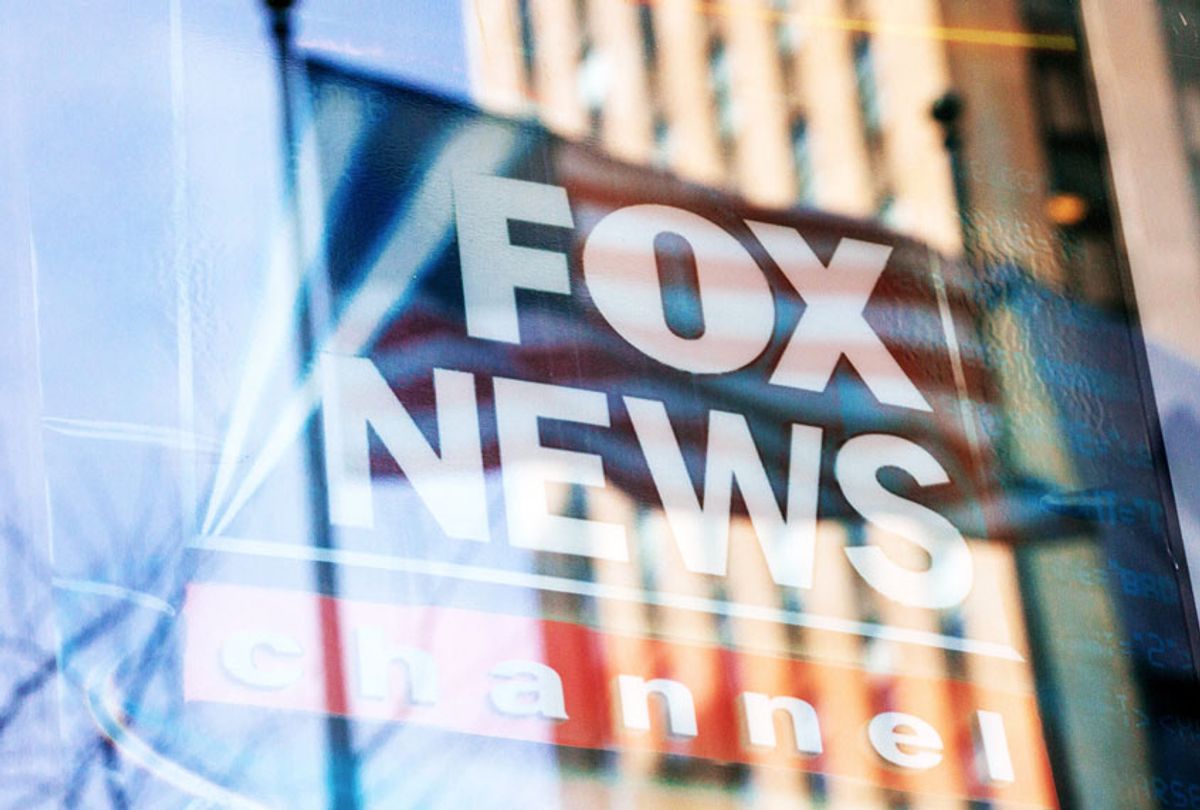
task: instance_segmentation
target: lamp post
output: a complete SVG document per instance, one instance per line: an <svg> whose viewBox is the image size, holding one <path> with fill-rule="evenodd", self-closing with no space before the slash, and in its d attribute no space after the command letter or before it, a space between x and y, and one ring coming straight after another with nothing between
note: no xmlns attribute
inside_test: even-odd
<svg viewBox="0 0 1200 810"><path fill-rule="evenodd" d="M317 319L324 310L318 292L324 279L308 278L299 177L299 142L295 91L296 68L292 44L294 0L262 0L269 20L278 69L285 224L296 276L304 296L295 316L298 375L303 378L315 363ZM322 650L326 709L327 791L330 810L357 810L361 804L357 757L349 719L342 714L348 709L343 651L345 646L336 605L339 588L336 564L320 560L313 562ZM317 548L328 552L334 545L324 478L325 458L324 437L316 414L311 414L304 428L304 475L307 485L311 543Z"/></svg>
<svg viewBox="0 0 1200 810"><path fill-rule="evenodd" d="M959 124L965 105L961 96L951 89L939 97L931 106L931 116L941 126L944 144L949 158L964 254L970 267L974 269L977 256L974 229L970 214L971 206L968 181L962 147L963 141Z"/></svg>

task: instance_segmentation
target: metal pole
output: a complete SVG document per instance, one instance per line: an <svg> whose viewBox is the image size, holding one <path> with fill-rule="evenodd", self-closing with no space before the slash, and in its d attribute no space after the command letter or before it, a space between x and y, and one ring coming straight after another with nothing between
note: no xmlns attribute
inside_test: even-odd
<svg viewBox="0 0 1200 810"><path fill-rule="evenodd" d="M1038 589L1039 578L1035 575L1038 564L1030 554L1032 537L1025 537L1013 547L1021 598L1022 611L1032 653L1030 662L1038 688L1038 703L1042 710L1043 729L1054 775L1057 794L1063 804L1071 804L1076 795L1066 734L1060 716L1061 712L1053 704L1047 705L1047 694L1052 695L1064 686L1050 667L1049 659L1054 656L1045 632L1048 621L1043 609L1044 594ZM959 122L965 105L961 96L950 90L933 103L930 114L941 126L950 163L961 231L964 256L968 269L982 279L986 269L980 261L976 230L971 217L971 204ZM990 356L990 341L984 338L982 344L988 368L995 368ZM1017 481L1008 481L1001 485L1011 488ZM984 310L979 316L985 321L990 317ZM1055 498L1062 498L1061 493L1055 493ZM1014 439L1010 436L1005 440L1011 443Z"/></svg>
<svg viewBox="0 0 1200 810"><path fill-rule="evenodd" d="M931 115L942 127L944 144L949 157L964 253L969 266L976 269L975 262L977 255L974 226L970 214L971 207L968 182L962 147L962 139L959 123L964 106L964 102L959 94L949 90L935 101L931 109Z"/></svg>
<svg viewBox="0 0 1200 810"><path fill-rule="evenodd" d="M289 241L303 298L296 314L297 356L297 374L307 375L315 358L316 343L314 318L324 307L314 306L314 279L306 279L302 208L299 193L299 145L294 96L296 67L292 45L292 12L296 0L262 0L269 16L277 60L280 100L284 195ZM342 652L345 648L336 606L339 589L337 568L332 562L314 562L314 579L318 594L319 625L322 645L326 707L327 787L330 808L334 810L357 810L361 804L357 757L347 711L346 681ZM331 550L334 546L325 487L325 456L324 437L315 414L310 416L305 427L305 477L307 481L311 538L313 545L322 550Z"/></svg>

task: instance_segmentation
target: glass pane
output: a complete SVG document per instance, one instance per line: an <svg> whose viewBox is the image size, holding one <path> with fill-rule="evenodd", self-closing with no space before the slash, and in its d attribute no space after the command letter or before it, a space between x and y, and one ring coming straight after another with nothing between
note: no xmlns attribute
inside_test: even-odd
<svg viewBox="0 0 1200 810"><path fill-rule="evenodd" d="M0 598L0 807L517 807L1138 808L1200 805L1198 630L1191 572L1199 569L1200 216L1196 16L1189 4L1048 0L610 0L341 1L165 3L118 10L12 1L0 8L0 238L10 293L3 297L3 587Z"/></svg>

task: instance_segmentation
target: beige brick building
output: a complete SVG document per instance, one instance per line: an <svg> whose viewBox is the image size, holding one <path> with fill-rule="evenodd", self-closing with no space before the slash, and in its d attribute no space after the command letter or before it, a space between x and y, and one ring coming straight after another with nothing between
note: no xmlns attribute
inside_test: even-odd
<svg viewBox="0 0 1200 810"><path fill-rule="evenodd" d="M488 108L504 114L539 117L548 128L568 138L593 140L612 155L736 193L761 206L801 206L881 222L955 257L963 255L963 230L944 133L931 114L934 101L953 88L965 98L963 167L972 195L967 231L977 254L992 262L1020 264L1051 285L1086 290L1088 274L1075 269L1055 226L1074 226L1081 200L1074 188L1056 188L1051 165L1053 127L1090 133L1087 111L1067 105L1050 121L1037 73L1076 57L1079 44L1070 32L1030 33L1017 0L983 3L922 0L471 0L467 4L477 95ZM765 756L743 776L692 771L662 780L664 764L654 755L626 752L614 763L618 787L609 789L584 776L563 788L571 806L608 806L614 791L640 806L745 806L749 798L774 806L890 807L900 795L879 785L823 782L790 769L787 756ZM970 660L961 673L941 651L910 649L819 632L787 633L782 626L736 626L738 639L789 655L869 667L886 657L884 671L914 672L1033 690L1032 669ZM663 633L719 642L722 631L711 617L609 604L598 619L635 635ZM1011 610L1005 620L1018 640L1025 636L1014 554L1009 547L979 542L980 575ZM894 606L871 604L850 582L819 590L818 613L905 623L913 617L891 616ZM823 686L849 718L877 698L843 683ZM943 694L908 696L928 714L952 726L953 709ZM921 791L954 793L954 785L926 784L904 798L910 807L956 807L952 801L916 798ZM636 588L647 573L600 566L596 579ZM1011 732L1016 748L1033 751L1043 744L1035 720ZM773 589L743 571L730 587L758 599ZM959 620L969 629L995 622L992 612L967 605ZM669 591L710 598L703 581L666 582ZM1112 613L1103 604L1086 606L1097 626L1111 631ZM619 504L589 504L589 508L632 514L636 507L621 496ZM720 666L715 659L685 664L693 673ZM1043 475L1070 477L1053 458ZM1093 285L1097 299L1113 294L1102 285ZM844 532L834 521L821 531Z"/></svg>
<svg viewBox="0 0 1200 810"><path fill-rule="evenodd" d="M935 99L955 87L969 100L964 124L978 238L986 250L1007 252L1048 279L1061 279L1044 212L1048 189L1028 60L1030 48L1072 49L1072 37L1025 34L1016 2L969 4L922 0L576 0L473 0L468 7L478 94L487 107L506 113L540 116L549 128L570 138L595 137L606 150L627 160L665 167L684 178L733 190L757 204L782 207L804 205L854 217L877 218L952 255L961 249L960 228L947 152L930 110Z"/></svg>

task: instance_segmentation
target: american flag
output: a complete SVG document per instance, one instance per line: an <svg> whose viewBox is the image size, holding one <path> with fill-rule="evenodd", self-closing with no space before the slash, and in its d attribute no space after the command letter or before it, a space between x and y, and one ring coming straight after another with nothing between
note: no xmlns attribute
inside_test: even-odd
<svg viewBox="0 0 1200 810"><path fill-rule="evenodd" d="M696 488L701 488L710 410L730 411L745 415L780 502L786 489L790 424L818 425L824 432L821 510L828 517L851 514L833 482L832 461L836 449L851 436L875 431L905 436L933 453L952 480L917 497L948 514L972 537L1004 533L985 525L981 505L994 499L993 457L979 424L996 406L970 310L967 284L958 266L916 241L871 223L802 209L760 209L724 192L682 181L670 174L617 161L587 143L565 141L534 123L491 116L455 101L367 77L327 63L310 61L309 74L326 200L326 258L333 299L331 333L368 337L341 349L370 357L428 437L437 436L431 373L434 366L475 373L485 464L498 464L491 377L505 377L608 392L612 427L600 428L560 422L543 426L543 441L602 456L608 481L652 506L658 499L621 398L622 394L664 402ZM727 374L690 374L645 356L616 333L591 303L580 260L590 229L609 212L635 204L667 205L702 215L732 233L761 268L774 294L776 321L769 346L747 366ZM925 412L879 403L844 356L824 392L800 390L767 382L807 305L750 231L747 220L795 228L826 263L843 238L889 245L891 254L863 316L933 409ZM450 188L451 174L464 168L456 154L475 161L467 170L562 186L567 192L576 227L570 229L510 222L510 240L565 253L570 270L571 295L518 292L522 342L515 344L467 337L451 194L430 194L430 188ZM681 331L703 332L688 247L669 241L657 245L664 307ZM364 298L383 298L375 323L350 325ZM380 447L375 460L376 475L403 475ZM493 158L480 167L481 148L462 149L464 136L489 145ZM398 245L395 233L416 221L422 228ZM387 263L400 261L408 270L389 274ZM421 201L435 195L434 212ZM381 274L392 278L391 287L376 280Z"/></svg>

